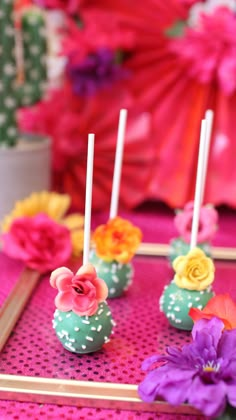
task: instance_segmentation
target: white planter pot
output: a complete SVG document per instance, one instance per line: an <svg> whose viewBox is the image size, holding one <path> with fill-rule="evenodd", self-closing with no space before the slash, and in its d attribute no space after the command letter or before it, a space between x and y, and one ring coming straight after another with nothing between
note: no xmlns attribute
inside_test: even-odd
<svg viewBox="0 0 236 420"><path fill-rule="evenodd" d="M37 136L22 135L21 138L16 146L11 148L0 148L0 221L8 213L11 211L16 201L23 199L33 192L38 192L44 190L49 190L51 185L51 144L50 139Z"/></svg>

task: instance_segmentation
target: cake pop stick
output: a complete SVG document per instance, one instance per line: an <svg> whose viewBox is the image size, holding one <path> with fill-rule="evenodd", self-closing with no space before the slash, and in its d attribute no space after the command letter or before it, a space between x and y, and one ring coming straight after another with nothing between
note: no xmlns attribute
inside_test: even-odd
<svg viewBox="0 0 236 420"><path fill-rule="evenodd" d="M119 194L120 186L121 172L123 156L123 148L124 144L125 132L127 116L127 110L123 108L120 112L118 131L117 143L116 150L115 162L113 178L112 192L110 210L110 219L117 217L118 207Z"/></svg>
<svg viewBox="0 0 236 420"><path fill-rule="evenodd" d="M83 265L87 264L89 260L90 240L91 218L92 191L93 171L94 148L94 142L95 134L89 134L88 139L88 146L87 163L86 186L85 210L84 236L84 240L83 261Z"/></svg>
<svg viewBox="0 0 236 420"><path fill-rule="evenodd" d="M207 125L206 134L205 151L204 156L203 175L202 187L201 198L201 204L202 204L204 200L204 196L205 188L206 178L208 163L209 154L210 146L212 131L213 122L214 114L212 110L207 110L205 114L206 123Z"/></svg>
<svg viewBox="0 0 236 420"><path fill-rule="evenodd" d="M195 192L194 203L193 217L191 235L190 250L196 247L197 243L198 230L199 226L199 218L201 205L201 201L203 188L203 173L205 158L205 149L207 130L207 125L206 120L202 120L201 127L200 140L198 160L197 172Z"/></svg>

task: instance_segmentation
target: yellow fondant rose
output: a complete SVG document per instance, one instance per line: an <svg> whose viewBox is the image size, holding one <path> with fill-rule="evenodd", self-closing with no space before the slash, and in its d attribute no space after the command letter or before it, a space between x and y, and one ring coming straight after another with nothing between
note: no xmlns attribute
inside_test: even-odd
<svg viewBox="0 0 236 420"><path fill-rule="evenodd" d="M210 258L206 257L205 253L199 248L194 248L185 256L180 256L175 259L173 263L173 267L176 273L174 277L174 281L180 288L184 288L190 290L195 290L200 291L205 289L213 283L214 277L214 272L215 270L213 262Z"/></svg>

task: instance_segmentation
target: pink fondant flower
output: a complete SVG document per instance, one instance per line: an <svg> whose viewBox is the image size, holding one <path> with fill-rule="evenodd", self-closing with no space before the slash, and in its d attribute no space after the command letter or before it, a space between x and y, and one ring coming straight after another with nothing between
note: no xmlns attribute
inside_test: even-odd
<svg viewBox="0 0 236 420"><path fill-rule="evenodd" d="M57 266L66 262L69 258L72 252L72 248L69 229L66 227L57 223L44 214L39 214L33 217L22 217L15 219L11 225L10 229L7 233L3 235L3 251L9 256L23 261L26 265L28 267L42 273L53 270Z"/></svg>
<svg viewBox="0 0 236 420"><path fill-rule="evenodd" d="M58 309L64 312L71 311L71 310L79 316L90 316L96 313L98 308L98 304L106 299L108 294L108 290L104 281L98 278L94 268L91 264L88 264L81 266L75 275L72 271L65 267L61 267L53 271L50 278L50 283L52 287L57 288L59 292L55 299L55 304Z"/></svg>
<svg viewBox="0 0 236 420"><path fill-rule="evenodd" d="M214 235L217 228L218 216L217 211L210 205L206 205L201 208L200 212L199 227L197 243L202 243L206 241L210 241ZM175 225L179 233L186 243L190 243L191 236L191 232L193 213L193 202L188 202L185 206L183 210L177 213L174 220Z"/></svg>

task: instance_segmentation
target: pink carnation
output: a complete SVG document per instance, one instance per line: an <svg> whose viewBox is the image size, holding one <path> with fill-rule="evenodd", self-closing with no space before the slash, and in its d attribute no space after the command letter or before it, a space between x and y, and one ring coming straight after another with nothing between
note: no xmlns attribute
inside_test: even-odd
<svg viewBox="0 0 236 420"><path fill-rule="evenodd" d="M72 250L70 235L68 228L57 223L44 214L39 214L33 217L23 217L15 219L12 224L8 233L3 235L3 250L9 257L16 258L24 262L26 266L39 272L44 273L52 270L59 265L65 263L70 257Z"/></svg>
<svg viewBox="0 0 236 420"><path fill-rule="evenodd" d="M55 304L58 309L64 312L71 311L71 310L79 316L91 316L95 314L98 308L98 304L106 299L108 292L107 286L103 280L98 278L94 268L91 264L86 264L81 267L74 276L72 271L65 267L59 268L52 272L50 279L50 283L52 287L57 288L59 292L55 300Z"/></svg>
<svg viewBox="0 0 236 420"><path fill-rule="evenodd" d="M217 81L222 90L227 94L231 94L236 88L236 15L230 10L225 7L217 7L213 13L209 15L202 13L199 18L199 24L194 28L188 28L182 38L174 39L170 42L170 49L178 55L187 66L186 70L190 76L196 78L200 82L204 84Z"/></svg>
<svg viewBox="0 0 236 420"><path fill-rule="evenodd" d="M201 207L200 214L199 225L199 229L197 242L202 243L206 241L210 241L214 235L217 228L218 218L218 214L216 210L210 205L205 206ZM174 220L175 225L179 233L186 243L190 243L191 237L191 233L193 213L193 202L188 202L185 206L183 210L177 213Z"/></svg>

